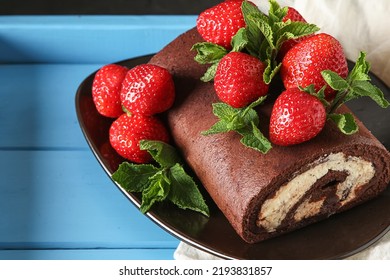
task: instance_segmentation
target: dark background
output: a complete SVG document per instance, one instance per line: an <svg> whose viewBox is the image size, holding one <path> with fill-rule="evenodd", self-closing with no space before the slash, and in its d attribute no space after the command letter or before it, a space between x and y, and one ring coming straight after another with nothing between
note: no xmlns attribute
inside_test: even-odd
<svg viewBox="0 0 390 280"><path fill-rule="evenodd" d="M220 0L60 0L0 0L0 15L128 15L140 15L144 14L165 15L191 15L198 14L205 9L210 7L222 1Z"/></svg>

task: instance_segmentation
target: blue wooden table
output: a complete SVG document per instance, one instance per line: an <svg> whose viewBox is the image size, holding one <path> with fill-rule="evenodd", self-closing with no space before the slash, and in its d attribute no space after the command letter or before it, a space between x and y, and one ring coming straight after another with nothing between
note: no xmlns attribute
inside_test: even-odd
<svg viewBox="0 0 390 280"><path fill-rule="evenodd" d="M0 223L0 259L172 259L179 240L167 233L138 211L116 187L104 172L87 145L79 126L75 110L75 92L84 78L105 64L156 52L181 33L195 25L195 16L0 16Z"/></svg>

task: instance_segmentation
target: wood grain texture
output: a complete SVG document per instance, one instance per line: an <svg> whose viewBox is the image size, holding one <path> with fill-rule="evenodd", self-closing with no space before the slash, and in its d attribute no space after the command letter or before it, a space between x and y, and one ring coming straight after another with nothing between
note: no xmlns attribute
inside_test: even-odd
<svg viewBox="0 0 390 280"><path fill-rule="evenodd" d="M156 51L194 21L193 17L46 17L12 17L2 16L0 22L0 172L0 259L172 259L174 250L180 242L139 212L106 175L87 145L78 123L75 108L75 94L80 83L89 75L105 64Z"/></svg>

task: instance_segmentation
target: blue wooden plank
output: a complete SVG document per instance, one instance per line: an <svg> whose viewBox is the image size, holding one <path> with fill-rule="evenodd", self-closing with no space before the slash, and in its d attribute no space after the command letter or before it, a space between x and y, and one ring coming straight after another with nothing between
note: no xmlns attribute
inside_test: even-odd
<svg viewBox="0 0 390 280"><path fill-rule="evenodd" d="M58 148L82 148L86 149L86 143L78 124L75 109L75 96L77 88L84 78L103 65L97 64L82 65L68 64L22 64L20 65L0 65L0 95L2 102L0 102L0 148L30 148L35 149Z"/></svg>
<svg viewBox="0 0 390 280"><path fill-rule="evenodd" d="M121 60L132 57L156 52L181 33L195 26L196 16L0 16L0 62L5 63L106 63Z"/></svg>
<svg viewBox="0 0 390 280"><path fill-rule="evenodd" d="M178 244L178 240L163 230L141 213L116 187L104 172L90 151L0 151L0 168L2 176L0 183L0 249L56 248L173 248Z"/></svg>
<svg viewBox="0 0 390 280"><path fill-rule="evenodd" d="M173 260L174 248L170 249L95 249L63 250L0 250L0 260Z"/></svg>

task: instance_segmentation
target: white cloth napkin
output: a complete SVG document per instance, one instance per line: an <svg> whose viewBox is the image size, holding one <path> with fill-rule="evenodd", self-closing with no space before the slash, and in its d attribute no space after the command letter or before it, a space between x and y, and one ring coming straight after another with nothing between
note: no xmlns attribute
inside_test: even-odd
<svg viewBox="0 0 390 280"><path fill-rule="evenodd" d="M390 30L388 27L390 20L388 13L390 10L390 1L386 0L366 1L368 0L320 0L316 1L304 0L279 0L278 3L283 6L290 6L296 8L308 22L313 23L320 27L322 32L330 34L339 40L343 46L348 59L355 61L360 51L365 51L367 54L367 60L371 63L373 72L388 85L390 85ZM348 258L349 259L363 259L367 260L382 259L390 260L390 231L377 242L368 248ZM197 249L181 241L174 254L174 259L196 260L194 259L215 260L219 258L206 252ZM252 0L263 12L267 12L269 7L268 0Z"/></svg>

